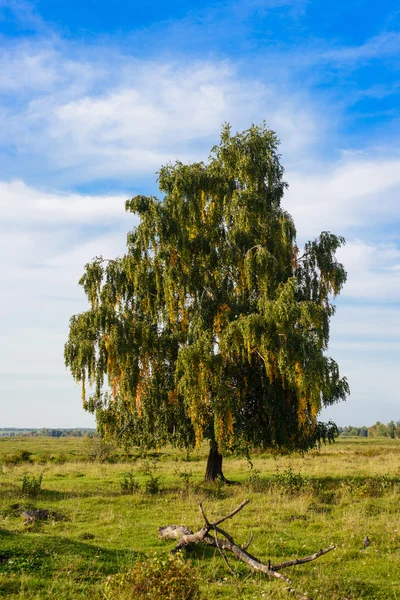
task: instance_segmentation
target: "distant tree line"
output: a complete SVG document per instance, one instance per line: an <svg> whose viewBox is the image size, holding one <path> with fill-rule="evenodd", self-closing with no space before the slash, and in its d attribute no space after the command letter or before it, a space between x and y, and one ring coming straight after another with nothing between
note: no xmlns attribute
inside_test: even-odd
<svg viewBox="0 0 400 600"><path fill-rule="evenodd" d="M38 429L32 428L0 428L0 437L14 437L18 436L31 437L36 437L40 436L49 437L82 437L90 433L94 433L96 429L90 428L79 428L57 429L42 428Z"/></svg>
<svg viewBox="0 0 400 600"><path fill-rule="evenodd" d="M93 434L97 431L93 428L70 428L64 429L40 428L0 428L0 437L15 437L19 436L30 437L51 437L55 438L62 437L82 437ZM383 437L395 439L400 439L400 420L396 421L391 421L385 424L378 421L370 427L364 426L359 427L355 426L339 426L338 429L340 437L355 437L376 438Z"/></svg>
<svg viewBox="0 0 400 600"><path fill-rule="evenodd" d="M364 426L360 427L350 426L338 427L339 433L341 437L355 437L353 436L373 438L385 437L394 439L396 438L400 438L400 420L396 421L390 421L389 423L385 424L378 421L373 425L369 427Z"/></svg>

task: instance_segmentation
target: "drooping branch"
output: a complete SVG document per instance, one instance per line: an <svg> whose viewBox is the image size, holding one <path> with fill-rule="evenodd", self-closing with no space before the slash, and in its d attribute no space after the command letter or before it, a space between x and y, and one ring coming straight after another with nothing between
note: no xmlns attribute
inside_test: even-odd
<svg viewBox="0 0 400 600"><path fill-rule="evenodd" d="M291 580L285 575L279 572L281 569L313 561L335 549L335 546L330 546L325 549L321 549L310 556L295 559L283 562L276 565L272 565L269 559L267 565L256 557L246 551L253 539L253 533L247 544L242 547L237 544L232 536L224 530L219 527L221 523L234 516L248 504L250 500L245 500L235 509L227 515L213 522L210 522L201 503L199 503L199 508L204 520L204 524L201 529L194 533L190 530L182 526L170 526L159 528L159 534L164 539L177 539L181 531L182 533L177 545L170 552L174 554L192 544L203 543L217 548L231 573L232 570L226 557L223 551L230 551L240 560L247 564L250 568L263 573L269 577L284 581L288 586L287 591L298 596L303 600L311 600L306 596L298 593L292 586ZM215 535L210 534L214 531Z"/></svg>

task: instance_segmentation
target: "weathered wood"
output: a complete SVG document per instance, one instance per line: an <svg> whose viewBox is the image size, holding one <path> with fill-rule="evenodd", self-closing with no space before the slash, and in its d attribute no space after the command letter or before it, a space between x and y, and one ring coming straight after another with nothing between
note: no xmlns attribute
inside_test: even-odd
<svg viewBox="0 0 400 600"><path fill-rule="evenodd" d="M292 560L283 562L277 565L271 566L271 569L277 571L281 569L301 564L306 564L304 563L310 562L317 559L323 555L337 548L333 545L325 549L321 549L312 555L306 557L294 559Z"/></svg>
<svg viewBox="0 0 400 600"><path fill-rule="evenodd" d="M178 552L188 545L195 544L202 542L208 533L211 527L204 525L198 532L191 534L187 534L183 536L175 547L175 548L171 550L171 553L174 554Z"/></svg>
<svg viewBox="0 0 400 600"><path fill-rule="evenodd" d="M247 550L247 549L251 544L253 540L254 535L252 531L251 534L251 535L249 540L246 545L243 546L243 550Z"/></svg>
<svg viewBox="0 0 400 600"><path fill-rule="evenodd" d="M169 526L160 527L158 530L161 538L169 540L173 539L180 540L184 535L188 535L193 534L192 530L184 526L168 525Z"/></svg>
<svg viewBox="0 0 400 600"><path fill-rule="evenodd" d="M312 555L283 562L276 565L272 565L269 559L267 565L254 556L250 554L247 550L253 538L253 533L249 542L243 547L239 546L234 540L232 536L224 530L219 527L221 523L234 516L248 504L249 500L245 500L235 509L227 515L211 523L207 517L201 503L199 503L199 508L205 522L202 528L198 531L194 533L183 526L169 526L159 529L160 535L165 539L177 539L177 535L182 531L182 536L177 544L170 552L174 554L179 551L192 544L203 543L216 547L227 565L228 569L233 572L223 551L230 551L240 560L245 563L251 568L264 574L271 578L279 579L288 585L287 591L300 597L301 600L311 600L306 596L298 593L292 586L291 580L285 575L279 572L281 569L313 561L336 548L332 545L325 549L321 549ZM209 533L212 531L215 533L215 537ZM223 538L218 537L219 534Z"/></svg>

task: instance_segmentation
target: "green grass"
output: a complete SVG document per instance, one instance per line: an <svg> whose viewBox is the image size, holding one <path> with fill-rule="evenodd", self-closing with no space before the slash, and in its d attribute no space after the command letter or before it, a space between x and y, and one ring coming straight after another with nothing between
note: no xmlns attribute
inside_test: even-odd
<svg viewBox="0 0 400 600"><path fill-rule="evenodd" d="M185 454L168 448L152 455L154 477L159 477L160 493L150 494L144 491L150 476L144 474L146 459L139 454L110 456L111 463L88 462L87 440L80 438L2 438L0 442L0 460L3 464L0 480L0 597L30 599L55 598L59 599L101 598L105 579L110 574L127 571L138 558L153 552L166 555L174 543L158 540L157 527L173 523L200 529L202 521L197 505L201 501L210 519L223 516L248 497L251 503L225 525L237 542L245 543L253 530L255 538L249 550L262 560L275 562L308 554L334 543L338 549L315 562L286 570L296 588L316 599L381 599L400 599L400 443L396 440L345 439L304 456L273 456L269 454L255 454L252 472L244 459L225 460L225 475L239 485L204 484L202 480L205 468L206 446L188 460ZM278 600L290 597L281 583L250 572L246 566L229 559L236 575L232 577L219 555L212 549L199 546L186 554L199 573L204 598L246 600L272 598ZM43 471L41 490L37 497L21 496L23 476L38 478ZM21 510L40 508L50 510L50 519L25 525ZM128 475L141 486L139 490L126 495L120 484ZM13 463L11 458L22 451L30 452L29 461ZM367 534L372 543L364 550L362 543Z"/></svg>

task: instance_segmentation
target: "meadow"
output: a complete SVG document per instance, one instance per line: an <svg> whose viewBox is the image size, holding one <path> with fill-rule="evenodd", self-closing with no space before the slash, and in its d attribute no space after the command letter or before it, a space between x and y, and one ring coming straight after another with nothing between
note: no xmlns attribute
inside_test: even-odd
<svg viewBox="0 0 400 600"><path fill-rule="evenodd" d="M239 542L245 544L253 531L254 538L249 551L264 561L278 562L307 555L334 543L336 549L318 560L286 570L296 590L316 600L400 599L400 440L347 438L304 455L283 456L261 453L253 455L252 469L246 460L234 458L224 460L224 473L236 485L203 482L207 450L206 445L191 455L169 448L145 455L137 450L127 453L119 453L86 438L0 438L0 596L9 599L56 599L105 598L105 582L108 576L125 572L146 555L166 557L175 544L158 539L158 527L170 524L185 525L197 531L203 523L198 506L200 500L210 520L222 517L248 498L251 503L223 526ZM199 545L185 553L199 579L202 598L248 600L289 598L285 584L255 573L229 556L232 575L216 549ZM39 509L47 512L47 518L28 519L22 513ZM371 542L366 548L362 542L366 535Z"/></svg>

